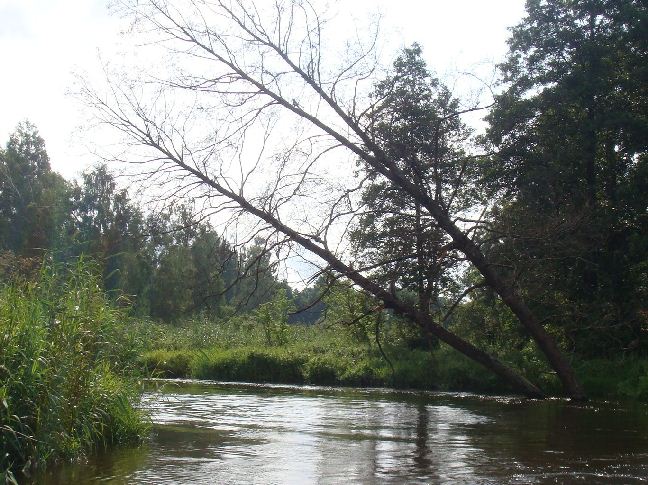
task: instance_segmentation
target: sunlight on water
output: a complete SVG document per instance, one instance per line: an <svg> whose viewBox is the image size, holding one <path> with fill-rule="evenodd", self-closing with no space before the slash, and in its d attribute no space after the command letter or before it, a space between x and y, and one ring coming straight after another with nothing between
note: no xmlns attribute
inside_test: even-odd
<svg viewBox="0 0 648 485"><path fill-rule="evenodd" d="M65 466L39 478L39 483L137 483L141 484L284 483L431 483L439 484L560 483L648 483L648 414L645 407L615 407L609 404L577 406L561 401L538 402L509 398L487 398L482 396L339 389L178 382L146 395L145 404L151 411L155 431L148 446L132 450L121 450L97 457L83 465Z"/></svg>

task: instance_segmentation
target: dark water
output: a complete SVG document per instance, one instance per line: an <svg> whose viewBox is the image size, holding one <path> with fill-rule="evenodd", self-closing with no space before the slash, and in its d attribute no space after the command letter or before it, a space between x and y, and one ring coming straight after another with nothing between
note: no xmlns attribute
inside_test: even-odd
<svg viewBox="0 0 648 485"><path fill-rule="evenodd" d="M84 464L63 466L38 479L38 483L66 484L103 483L162 484L289 483L355 483L524 484L546 483L621 484L648 483L648 411L647 407L597 403L577 406L564 401L534 401L466 395L391 392L385 391L177 382L145 397L155 426L152 440L144 447L113 452L93 459Z"/></svg>

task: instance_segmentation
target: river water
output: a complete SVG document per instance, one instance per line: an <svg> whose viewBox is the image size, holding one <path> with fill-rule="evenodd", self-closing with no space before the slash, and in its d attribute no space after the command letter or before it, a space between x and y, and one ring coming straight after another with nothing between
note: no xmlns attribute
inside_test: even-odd
<svg viewBox="0 0 648 485"><path fill-rule="evenodd" d="M37 478L37 483L58 484L111 483L153 484L326 483L536 484L555 483L612 484L648 483L648 408L644 406L595 403L576 405L560 400L537 401L514 398L498 398L468 394L401 392L382 390L347 389L174 381L144 396L154 422L152 439L144 447L123 449L92 458L87 463L61 466Z"/></svg>

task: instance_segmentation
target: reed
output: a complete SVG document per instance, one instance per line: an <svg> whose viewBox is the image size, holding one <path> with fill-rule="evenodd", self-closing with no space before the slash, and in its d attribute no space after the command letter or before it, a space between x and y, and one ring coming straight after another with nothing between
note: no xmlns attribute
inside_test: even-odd
<svg viewBox="0 0 648 485"><path fill-rule="evenodd" d="M79 260L71 269L46 263L37 281L14 282L0 287L0 483L14 481L21 473L27 475L35 468L57 459L75 458L101 447L139 441L146 432L147 424L144 414L137 409L141 387L134 377L139 349L135 338L128 328L123 311L111 304L102 291L96 269L90 262Z"/></svg>

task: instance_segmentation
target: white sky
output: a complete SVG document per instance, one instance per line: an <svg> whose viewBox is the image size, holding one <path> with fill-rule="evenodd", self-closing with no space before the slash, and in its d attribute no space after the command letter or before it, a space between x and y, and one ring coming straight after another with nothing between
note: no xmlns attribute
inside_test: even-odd
<svg viewBox="0 0 648 485"><path fill-rule="evenodd" d="M4 144L19 121L27 119L35 123L46 142L53 168L69 178L96 161L87 148L78 141L78 128L83 119L76 101L66 94L73 84L73 72L91 71L98 68L98 55L107 56L119 41L120 21L109 14L106 0L0 0L0 58L2 62L0 77L0 144ZM339 5L359 18L381 11L383 15L382 32L392 46L399 47L419 41L430 67L443 77L465 71L482 73L492 71L491 66L502 59L506 51L507 28L517 23L524 14L524 0L339 0ZM388 65L392 59L384 59Z"/></svg>

